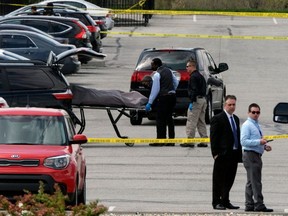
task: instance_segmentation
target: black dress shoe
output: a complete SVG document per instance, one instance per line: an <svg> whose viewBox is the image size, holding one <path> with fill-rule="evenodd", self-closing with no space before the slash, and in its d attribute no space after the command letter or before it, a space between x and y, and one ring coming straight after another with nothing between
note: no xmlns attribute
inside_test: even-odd
<svg viewBox="0 0 288 216"><path fill-rule="evenodd" d="M254 210L254 208L252 207L246 207L245 210L245 212L253 212Z"/></svg>
<svg viewBox="0 0 288 216"><path fill-rule="evenodd" d="M223 206L226 207L228 209L239 209L240 207L239 206L235 206L230 203L227 204Z"/></svg>
<svg viewBox="0 0 288 216"><path fill-rule="evenodd" d="M218 204L213 207L215 210L226 210L226 209L222 204Z"/></svg>
<svg viewBox="0 0 288 216"><path fill-rule="evenodd" d="M264 207L266 208L258 209L254 209L255 212L273 212L273 209L271 209Z"/></svg>
<svg viewBox="0 0 288 216"><path fill-rule="evenodd" d="M197 144L197 147L207 147L209 146L205 143L201 143Z"/></svg>
<svg viewBox="0 0 288 216"><path fill-rule="evenodd" d="M195 144L191 143L183 143L179 145L182 147L190 147L191 148L195 147Z"/></svg>
<svg viewBox="0 0 288 216"><path fill-rule="evenodd" d="M163 146L175 146L175 143L167 143Z"/></svg>
<svg viewBox="0 0 288 216"><path fill-rule="evenodd" d="M161 147L165 144L157 143L150 143L149 146L157 147Z"/></svg>

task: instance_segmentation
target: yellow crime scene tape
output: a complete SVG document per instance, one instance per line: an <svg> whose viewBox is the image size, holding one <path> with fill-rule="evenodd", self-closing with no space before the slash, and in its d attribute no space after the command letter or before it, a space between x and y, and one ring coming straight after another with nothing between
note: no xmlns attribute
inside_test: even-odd
<svg viewBox="0 0 288 216"><path fill-rule="evenodd" d="M189 38L208 39L232 39L251 40L288 40L288 36L249 36L229 35L212 35L192 34L184 34L176 33L178 34L172 33L153 33L129 32L121 32L107 31L103 31L101 32L106 33L110 35L119 35L138 36L157 37L172 37Z"/></svg>
<svg viewBox="0 0 288 216"><path fill-rule="evenodd" d="M143 138L96 138L88 138L88 143L108 143L119 144L126 143L141 144L146 143L144 144L151 143L197 143L201 142L205 143L209 143L210 142L210 138L183 138L167 139L163 139ZM283 134L281 135L272 135L264 136L265 139L269 140L274 139L272 140L281 139L286 139L288 138L288 134Z"/></svg>

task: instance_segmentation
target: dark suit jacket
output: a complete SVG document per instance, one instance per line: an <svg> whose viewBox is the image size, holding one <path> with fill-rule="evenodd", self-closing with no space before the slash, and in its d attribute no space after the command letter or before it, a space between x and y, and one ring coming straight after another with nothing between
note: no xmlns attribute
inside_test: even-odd
<svg viewBox="0 0 288 216"><path fill-rule="evenodd" d="M224 111L223 111L217 115L213 116L211 120L210 127L210 139L212 155L213 157L217 155L220 156L232 156L233 151L234 139L233 132L230 123L230 121ZM237 151L238 159L239 162L242 162L242 147L240 143L240 133L239 118L235 115L233 115L236 124L237 130L237 135L239 146Z"/></svg>

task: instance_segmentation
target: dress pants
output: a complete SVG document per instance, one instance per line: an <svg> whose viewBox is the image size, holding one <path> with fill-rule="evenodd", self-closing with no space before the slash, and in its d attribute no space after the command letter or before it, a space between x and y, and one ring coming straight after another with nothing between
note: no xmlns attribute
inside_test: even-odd
<svg viewBox="0 0 288 216"><path fill-rule="evenodd" d="M230 203L229 196L229 194L234 182L237 170L238 164L238 154L236 150L232 150L234 151L228 155L220 155L215 159L214 164L213 172L212 197L212 204L214 208L217 204L219 204L226 205Z"/></svg>
<svg viewBox="0 0 288 216"><path fill-rule="evenodd" d="M205 113L207 105L207 102L205 97L201 98L197 98L196 102L193 102L193 108L191 112L188 107L187 115L186 130L186 134L188 138L194 138L196 133L196 129L197 129L200 136L201 137L208 137L207 134L206 124L205 119Z"/></svg>
<svg viewBox="0 0 288 216"><path fill-rule="evenodd" d="M250 208L261 209L265 208L264 201L263 203L262 186L261 178L262 174L262 163L261 154L251 151L248 152L244 151L243 156L243 163L247 173L247 181L245 191L245 204L246 208Z"/></svg>
<svg viewBox="0 0 288 216"><path fill-rule="evenodd" d="M173 115L174 109L176 102L176 95L174 94L166 94L168 95L159 96L159 97L157 101L157 110L156 125L157 135L157 139L166 139L167 127L168 125L168 134L169 138L175 138L175 129Z"/></svg>

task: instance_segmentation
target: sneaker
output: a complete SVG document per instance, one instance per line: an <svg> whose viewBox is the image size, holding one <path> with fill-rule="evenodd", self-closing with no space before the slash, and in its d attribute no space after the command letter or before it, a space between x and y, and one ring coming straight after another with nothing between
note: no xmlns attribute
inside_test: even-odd
<svg viewBox="0 0 288 216"><path fill-rule="evenodd" d="M157 147L161 147L165 144L159 143L150 143L149 146Z"/></svg>
<svg viewBox="0 0 288 216"><path fill-rule="evenodd" d="M194 143L183 143L179 145L182 147L188 147L192 148L196 146L195 145Z"/></svg>
<svg viewBox="0 0 288 216"><path fill-rule="evenodd" d="M205 143L200 143L196 146L199 147L207 147L209 146Z"/></svg>

